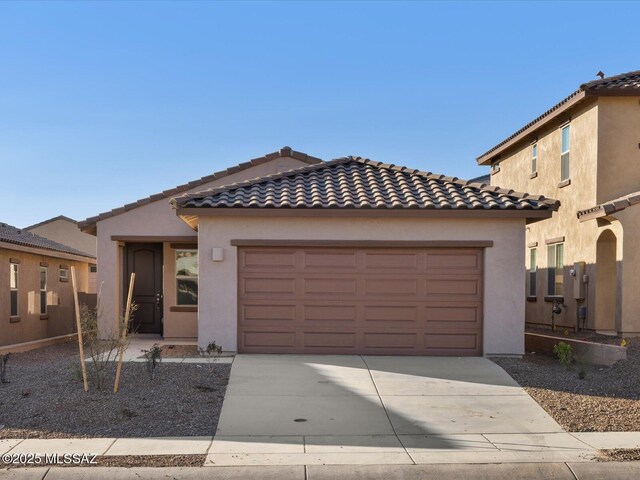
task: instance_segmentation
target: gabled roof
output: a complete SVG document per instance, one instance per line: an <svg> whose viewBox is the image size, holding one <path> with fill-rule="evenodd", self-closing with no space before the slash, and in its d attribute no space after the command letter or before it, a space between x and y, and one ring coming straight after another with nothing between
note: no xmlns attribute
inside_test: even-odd
<svg viewBox="0 0 640 480"><path fill-rule="evenodd" d="M59 243L24 229L20 229L4 223L0 223L0 242L51 251L58 252L86 257L88 259L93 259L96 257L68 246Z"/></svg>
<svg viewBox="0 0 640 480"><path fill-rule="evenodd" d="M316 164L322 162L320 158L313 157L304 153L292 150L291 147L286 146L277 151L248 161L226 169L162 192L152 195L115 209L86 219L78 224L81 230L95 235L97 222L105 219L162 199L169 198L202 185L242 171L252 167L260 165L282 157L289 157L310 164Z"/></svg>
<svg viewBox="0 0 640 480"><path fill-rule="evenodd" d="M187 210L194 209L291 209L432 210L472 210L476 211L497 210L557 210L559 201L515 191L403 167L385 164L358 157L345 157L320 164L296 169L265 177L196 193L187 194L172 200L174 208Z"/></svg>
<svg viewBox="0 0 640 480"><path fill-rule="evenodd" d="M67 221L71 223L77 224L78 222L68 217L63 215L59 215L59 216L54 217L29 226L24 228L24 230L29 230L48 224L59 220L63 220Z"/></svg>
<svg viewBox="0 0 640 480"><path fill-rule="evenodd" d="M488 164L492 158L496 156L508 147L539 128L550 120L588 97L607 96L640 96L640 70L595 80L585 83L567 97L496 145L481 155L477 157L478 164Z"/></svg>
<svg viewBox="0 0 640 480"><path fill-rule="evenodd" d="M577 212L578 219L582 222L606 216L619 211L626 209L626 208L640 203L640 191L638 191L603 203L590 208L583 210Z"/></svg>

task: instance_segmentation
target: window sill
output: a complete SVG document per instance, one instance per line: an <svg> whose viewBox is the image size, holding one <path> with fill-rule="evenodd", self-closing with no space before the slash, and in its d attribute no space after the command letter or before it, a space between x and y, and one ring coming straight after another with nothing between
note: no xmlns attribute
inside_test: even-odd
<svg viewBox="0 0 640 480"><path fill-rule="evenodd" d="M526 299L526 301L531 303L533 302L537 302L537 296L528 296Z"/></svg>
<svg viewBox="0 0 640 480"><path fill-rule="evenodd" d="M17 323L21 321L21 318L18 316L10 316L9 318L9 322L12 323Z"/></svg>
<svg viewBox="0 0 640 480"><path fill-rule="evenodd" d="M172 312L192 312L197 313L198 311L198 307L196 306L172 306L168 309Z"/></svg>
<svg viewBox="0 0 640 480"><path fill-rule="evenodd" d="M69 279L67 278L59 278L59 282L64 283L70 282L69 281Z"/></svg>
<svg viewBox="0 0 640 480"><path fill-rule="evenodd" d="M555 302L559 302L564 304L564 296L545 296L544 299L545 302L550 302L548 303Z"/></svg>
<svg viewBox="0 0 640 480"><path fill-rule="evenodd" d="M538 173L536 172L532 173L529 176L530 179L533 179L538 177Z"/></svg>
<svg viewBox="0 0 640 480"><path fill-rule="evenodd" d="M571 179L567 179L562 181L556 186L559 188L563 188L567 186L571 185Z"/></svg>
<svg viewBox="0 0 640 480"><path fill-rule="evenodd" d="M40 314L40 320L47 320L49 319L49 315L47 314Z"/></svg>

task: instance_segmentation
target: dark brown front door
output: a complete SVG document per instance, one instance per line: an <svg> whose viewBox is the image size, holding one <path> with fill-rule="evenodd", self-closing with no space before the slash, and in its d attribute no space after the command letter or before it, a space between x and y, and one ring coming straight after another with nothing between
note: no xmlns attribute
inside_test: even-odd
<svg viewBox="0 0 640 480"><path fill-rule="evenodd" d="M126 265L124 270L126 274L124 281L124 298L126 298L131 272L136 272L133 300L137 308L134 314L132 325L132 331L139 333L155 333L162 334L162 320L163 314L162 301L163 285L162 270L162 244L134 244L126 245Z"/></svg>

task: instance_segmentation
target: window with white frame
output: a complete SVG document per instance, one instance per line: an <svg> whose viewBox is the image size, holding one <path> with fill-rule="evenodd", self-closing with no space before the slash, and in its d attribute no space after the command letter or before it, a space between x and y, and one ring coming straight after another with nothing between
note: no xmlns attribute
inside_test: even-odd
<svg viewBox="0 0 640 480"><path fill-rule="evenodd" d="M198 253L197 249L178 249L176 252L176 285L177 297L176 299L177 305L189 306L198 304Z"/></svg>
<svg viewBox="0 0 640 480"><path fill-rule="evenodd" d="M60 266L59 273L59 281L62 282L68 282L69 280L69 268L66 266Z"/></svg>
<svg viewBox="0 0 640 480"><path fill-rule="evenodd" d="M556 243L548 246L547 250L548 280L548 296L564 296L564 243Z"/></svg>
<svg viewBox="0 0 640 480"><path fill-rule="evenodd" d="M537 166L538 148L537 143L532 144L531 153L531 173L533 174L537 172Z"/></svg>
<svg viewBox="0 0 640 480"><path fill-rule="evenodd" d="M537 248L530 248L529 254L530 260L528 275L528 297L536 297L537 295Z"/></svg>
<svg viewBox="0 0 640 480"><path fill-rule="evenodd" d="M44 316L47 312L47 267L41 266L40 269L40 314Z"/></svg>
<svg viewBox="0 0 640 480"><path fill-rule="evenodd" d="M19 278L18 279L19 269L19 265L15 263L11 263L10 266L10 316L15 317L19 316L18 300Z"/></svg>
<svg viewBox="0 0 640 480"><path fill-rule="evenodd" d="M570 176L570 125L567 125L562 128L561 133L561 181L569 180Z"/></svg>

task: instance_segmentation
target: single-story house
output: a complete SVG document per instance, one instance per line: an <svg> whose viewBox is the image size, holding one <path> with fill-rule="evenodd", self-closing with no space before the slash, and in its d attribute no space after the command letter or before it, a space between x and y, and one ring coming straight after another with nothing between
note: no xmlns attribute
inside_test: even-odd
<svg viewBox="0 0 640 480"><path fill-rule="evenodd" d="M138 332L156 333L168 338L194 339L202 348L214 340L227 351L280 353L454 355L521 355L524 350L524 224L550 217L559 205L555 200L354 157L324 161L287 148L83 221L79 227L98 238L98 282L102 284L103 332L113 332L123 307L129 273L136 271L135 301L138 305L135 326Z"/></svg>
<svg viewBox="0 0 640 480"><path fill-rule="evenodd" d="M70 268L75 267L79 292L86 293L88 289L89 264L95 264L95 257L28 231L0 223L0 290L2 297L0 304L0 317L3 323L0 333L0 351L20 350L49 343L54 339L67 336L75 332L74 304ZM92 303L87 297L86 303Z"/></svg>
<svg viewBox="0 0 640 480"><path fill-rule="evenodd" d="M96 237L83 232L79 229L77 221L68 217L63 215L59 215L24 228L26 230L59 243L66 245L95 258L97 248ZM89 269L89 277L88 293L97 293L97 264L90 264Z"/></svg>

